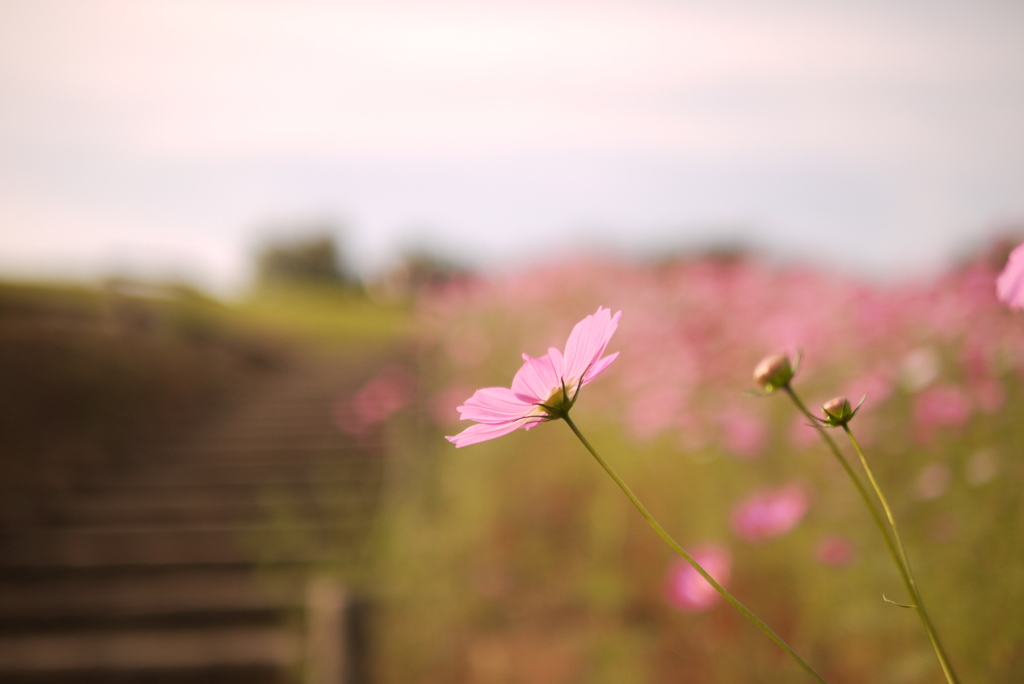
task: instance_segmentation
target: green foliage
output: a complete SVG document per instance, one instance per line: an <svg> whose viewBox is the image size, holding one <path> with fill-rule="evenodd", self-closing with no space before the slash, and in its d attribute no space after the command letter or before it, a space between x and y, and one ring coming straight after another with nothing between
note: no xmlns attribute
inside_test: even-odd
<svg viewBox="0 0 1024 684"><path fill-rule="evenodd" d="M344 271L339 256L339 249L335 239L330 233L287 241L277 241L269 243L261 249L257 257L257 273L258 281L261 286L288 284L300 284L324 286L352 286L355 282L354 277Z"/></svg>

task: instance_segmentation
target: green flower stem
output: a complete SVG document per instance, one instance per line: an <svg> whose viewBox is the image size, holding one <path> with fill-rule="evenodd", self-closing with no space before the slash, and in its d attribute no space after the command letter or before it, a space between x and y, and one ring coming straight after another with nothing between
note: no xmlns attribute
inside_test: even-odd
<svg viewBox="0 0 1024 684"><path fill-rule="evenodd" d="M858 441L847 424L843 426L857 453L870 482L883 508L890 525L894 539L906 570L906 577L908 584L908 588L914 599L916 609L928 635L947 680L951 684L958 684L958 678L953 670L930 617L927 612L913 573L907 553L890 507L868 463L865 455Z"/></svg>
<svg viewBox="0 0 1024 684"><path fill-rule="evenodd" d="M711 586L739 611L755 624L792 659L820 684L827 684L823 678L818 674L777 634L722 586L677 543L661 526L648 511L632 491L613 469L600 455L582 434L566 412L561 416L579 440L621 489L657 534L679 555L697 571Z"/></svg>
<svg viewBox="0 0 1024 684"><path fill-rule="evenodd" d="M905 587L925 627L944 673L949 684L959 684L940 644L930 620L922 605L915 583L910 573L909 564L904 562L905 554L901 543L898 547L893 537L882 518L863 483L843 456L836 443L824 428L819 427L816 419L799 398L789 385L782 388L805 417L816 426L823 439L854 485L873 519L898 570ZM881 498L881 493L875 483L875 491ZM889 510L884 499L881 499L888 514ZM869 469L869 478L874 484L874 479ZM893 523L893 532L898 536ZM866 459L862 458L862 463L866 464Z"/></svg>

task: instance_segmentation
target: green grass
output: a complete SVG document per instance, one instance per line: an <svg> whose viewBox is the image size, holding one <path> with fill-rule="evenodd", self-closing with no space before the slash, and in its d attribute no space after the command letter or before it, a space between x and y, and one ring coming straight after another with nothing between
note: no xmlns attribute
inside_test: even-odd
<svg viewBox="0 0 1024 684"><path fill-rule="evenodd" d="M299 337L313 343L376 344L398 342L411 332L411 315L408 307L399 305L383 305L372 302L359 292L338 288L303 286L279 286L272 288L264 288L254 292L231 308L233 320L248 327L273 333Z"/></svg>

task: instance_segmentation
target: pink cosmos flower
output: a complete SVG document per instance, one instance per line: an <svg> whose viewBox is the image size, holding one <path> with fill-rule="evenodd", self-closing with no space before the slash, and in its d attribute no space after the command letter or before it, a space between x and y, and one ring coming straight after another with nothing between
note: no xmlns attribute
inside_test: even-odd
<svg viewBox="0 0 1024 684"><path fill-rule="evenodd" d="M818 561L824 565L836 567L844 566L850 563L853 557L854 548L852 542L843 536L837 535L829 535L820 539L817 545L815 554Z"/></svg>
<svg viewBox="0 0 1024 684"><path fill-rule="evenodd" d="M711 608L720 598L720 594L691 566L683 560L677 560L670 568L665 592L667 601L675 608L688 612L700 612ZM691 556L720 584L724 585L728 582L731 572L731 555L726 547L714 543L693 549Z"/></svg>
<svg viewBox="0 0 1024 684"><path fill-rule="evenodd" d="M497 387L477 390L458 410L462 419L478 422L457 435L445 438L460 447L500 437L521 428L530 429L539 423L563 417L574 404L579 390L603 372L619 354L601 357L620 320L621 311L612 315L609 309L599 307L595 314L587 316L575 326L568 339L564 353L551 347L546 355L536 359L523 353L524 364L514 377L511 388Z"/></svg>
<svg viewBox="0 0 1024 684"><path fill-rule="evenodd" d="M748 541L759 541L783 534L797 525L806 512L808 505L808 497L803 487L794 483L777 489L760 491L748 498L736 508L732 517L732 526L737 535Z"/></svg>
<svg viewBox="0 0 1024 684"><path fill-rule="evenodd" d="M1024 242L1015 248L1010 254L1006 265L996 282L996 286L998 299L1012 309L1024 309Z"/></svg>

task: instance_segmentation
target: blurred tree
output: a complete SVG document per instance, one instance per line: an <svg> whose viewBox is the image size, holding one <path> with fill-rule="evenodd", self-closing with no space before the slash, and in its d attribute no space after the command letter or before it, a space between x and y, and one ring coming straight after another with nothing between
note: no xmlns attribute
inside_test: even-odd
<svg viewBox="0 0 1024 684"><path fill-rule="evenodd" d="M453 282L468 279L471 275L470 269L450 259L425 249L415 249L404 254L399 262L379 277L367 284L368 293L374 298L383 301L395 301L408 300L423 292L443 287Z"/></svg>
<svg viewBox="0 0 1024 684"><path fill-rule="evenodd" d="M343 265L340 255L340 251L334 236L326 232L322 234L283 240L272 240L262 247L257 256L257 280L259 285L292 284L323 285L345 287L355 285L356 279Z"/></svg>

